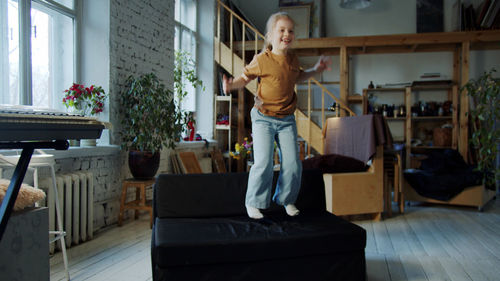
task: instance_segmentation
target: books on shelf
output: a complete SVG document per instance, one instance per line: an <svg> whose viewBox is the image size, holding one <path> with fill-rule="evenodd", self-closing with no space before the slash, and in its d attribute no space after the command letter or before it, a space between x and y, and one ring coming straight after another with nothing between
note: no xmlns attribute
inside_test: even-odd
<svg viewBox="0 0 500 281"><path fill-rule="evenodd" d="M418 80L423 82L426 81L450 81L446 75L442 75L442 74L438 72L434 72L432 73L424 73L419 77L420 79Z"/></svg>
<svg viewBox="0 0 500 281"><path fill-rule="evenodd" d="M449 86L453 84L453 81L451 80L422 80L418 81L413 81L412 85L411 85L412 87L421 86Z"/></svg>
<svg viewBox="0 0 500 281"><path fill-rule="evenodd" d="M475 10L473 5L471 3L466 7L463 3L461 6L461 21L462 25L461 30L465 31L468 30L489 29L493 29L500 28L500 0L483 0L479 6Z"/></svg>
<svg viewBox="0 0 500 281"><path fill-rule="evenodd" d="M409 86L411 86L411 82L402 82L400 83L386 83L382 85L377 85L377 88L403 88Z"/></svg>
<svg viewBox="0 0 500 281"><path fill-rule="evenodd" d="M489 28L493 27L493 23L494 23L496 18L499 17L500 5L500 0L492 0L490 1L486 0L483 2L485 2L484 6L488 5L489 3L488 8L485 13L483 18L479 21L481 22L480 27L483 28Z"/></svg>

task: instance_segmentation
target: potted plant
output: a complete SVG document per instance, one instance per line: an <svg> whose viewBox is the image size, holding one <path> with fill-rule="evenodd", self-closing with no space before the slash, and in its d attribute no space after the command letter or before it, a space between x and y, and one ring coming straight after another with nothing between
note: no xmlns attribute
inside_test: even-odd
<svg viewBox="0 0 500 281"><path fill-rule="evenodd" d="M477 156L477 169L483 173L483 183L487 186L494 187L496 181L499 179L500 171L496 165L496 162L499 150L500 129L496 122L500 119L500 79L494 79L492 75L497 70L493 69L488 72L483 73L477 80L472 79L462 88L467 90L468 95L472 97L472 105L469 113L471 117L472 131L472 135L470 142L476 150Z"/></svg>
<svg viewBox="0 0 500 281"><path fill-rule="evenodd" d="M84 116L91 116L96 115L103 111L105 99L107 98L105 91L99 86L91 85L90 87L86 87L82 84L73 83L73 84L70 88L65 90L65 95L62 101L65 106L72 109L74 113L80 114Z"/></svg>
<svg viewBox="0 0 500 281"><path fill-rule="evenodd" d="M104 107L104 103L107 97L107 95L103 89L99 86L91 85L90 87L86 87L82 84L73 83L73 84L70 88L65 90L65 95L62 100L63 103L72 113L84 116L94 116L98 114L103 111ZM94 139L92 140L81 140L84 145L96 146L96 140Z"/></svg>
<svg viewBox="0 0 500 281"><path fill-rule="evenodd" d="M163 147L175 148L175 142L180 134L182 127L177 121L180 117L175 104L173 92L162 84L154 73L149 73L137 77L129 76L124 90L121 94L121 110L123 114L123 118L121 122L122 128L120 133L122 138L122 146L129 150L129 165L132 175L136 178L153 178L159 168L160 152Z"/></svg>

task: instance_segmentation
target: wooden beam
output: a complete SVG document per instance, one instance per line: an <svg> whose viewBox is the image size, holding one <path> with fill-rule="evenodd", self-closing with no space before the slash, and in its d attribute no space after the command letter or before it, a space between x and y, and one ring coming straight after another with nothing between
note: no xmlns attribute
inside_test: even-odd
<svg viewBox="0 0 500 281"><path fill-rule="evenodd" d="M458 146L458 133L459 129L458 114L458 86L454 85L451 90L452 98L452 110L453 108L452 117L453 128L452 131L452 148L457 150Z"/></svg>
<svg viewBox="0 0 500 281"><path fill-rule="evenodd" d="M406 160L405 167L406 169L410 168L414 168L410 166L411 160L411 142L412 134L411 113L412 115L411 108L411 101L412 103L411 94L411 87L406 87L405 90L405 94L406 116L405 126L406 154Z"/></svg>
<svg viewBox="0 0 500 281"><path fill-rule="evenodd" d="M243 143L245 136L246 138L245 121L245 93L244 89L239 89L238 92L238 103L237 108L238 112L237 119L237 135L238 143ZM244 172L244 168L245 166L243 162L247 159L243 159L237 162L237 170L241 172Z"/></svg>
<svg viewBox="0 0 500 281"><path fill-rule="evenodd" d="M461 62L460 64L461 56L461 50L460 46L458 46L454 49L453 54L453 76L452 78L454 82L458 85L462 85L460 84L461 72Z"/></svg>
<svg viewBox="0 0 500 281"><path fill-rule="evenodd" d="M308 120L307 127L307 141L310 145L308 147L308 155L312 154L311 153L311 142L312 144L311 136L312 138L311 131L312 122L311 119L311 81L309 78L308 83L307 102L308 100L307 113Z"/></svg>
<svg viewBox="0 0 500 281"><path fill-rule="evenodd" d="M339 55L341 46L347 47L349 54L366 54L389 53L433 52L452 51L458 46L461 46L462 42L470 42L470 50L493 49L500 49L500 30L486 30L484 31L450 32L434 33L405 34L387 35L322 38L297 39L293 46L294 51L300 56L335 55ZM252 45L258 45L261 49L263 45L263 40L258 40L258 42L252 41L245 42L245 49L249 50L254 48ZM235 42L234 50L241 50L243 47L241 42Z"/></svg>
<svg viewBox="0 0 500 281"><path fill-rule="evenodd" d="M412 34L379 35L373 36L357 36L345 37L321 38L297 39L294 46L295 49L314 48L330 48L334 47L339 48L343 46L347 47L380 46L404 46L436 44L458 43L467 42L471 43L482 42L500 42L500 30L486 30L484 31L454 32L422 33Z"/></svg>
<svg viewBox="0 0 500 281"><path fill-rule="evenodd" d="M343 101L347 101L347 98L349 90L349 71L348 58L347 49L345 46L340 48L340 99ZM341 116L345 116L345 112L341 110Z"/></svg>
<svg viewBox="0 0 500 281"><path fill-rule="evenodd" d="M469 98L465 89L463 89L460 94L460 123L459 140L458 149L463 158L468 161L468 148L469 120L468 122L469 116L468 117L469 107ZM469 79L469 69L470 47L470 42L463 42L461 50L461 87L467 83Z"/></svg>
<svg viewBox="0 0 500 281"><path fill-rule="evenodd" d="M230 17L230 21L229 25L230 29L230 51L232 55L234 52L233 39L233 15L231 12ZM231 60L231 69L230 73L234 75L234 55L233 55L230 56Z"/></svg>

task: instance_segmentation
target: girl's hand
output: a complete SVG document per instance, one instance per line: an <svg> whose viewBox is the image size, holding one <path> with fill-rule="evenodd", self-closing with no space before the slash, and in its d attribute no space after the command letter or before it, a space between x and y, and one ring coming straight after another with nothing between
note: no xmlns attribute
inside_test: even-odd
<svg viewBox="0 0 500 281"><path fill-rule="evenodd" d="M231 91L231 87L233 80L234 79L230 77L228 78L224 73L223 78L223 91L226 95L227 94Z"/></svg>
<svg viewBox="0 0 500 281"><path fill-rule="evenodd" d="M322 72L325 70L331 70L331 69L330 65L332 64L332 60L330 56L326 57L322 55L321 55L314 67L315 71L318 72Z"/></svg>

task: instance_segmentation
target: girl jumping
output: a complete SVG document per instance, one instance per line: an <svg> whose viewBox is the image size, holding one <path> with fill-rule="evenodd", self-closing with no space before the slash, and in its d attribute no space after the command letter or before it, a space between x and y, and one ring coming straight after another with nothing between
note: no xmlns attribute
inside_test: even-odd
<svg viewBox="0 0 500 281"><path fill-rule="evenodd" d="M294 22L288 14L280 12L271 15L267 22L264 49L245 67L242 75L234 79L223 77L223 89L225 93L235 89L243 88L252 80L258 77L261 79L259 84L254 106L251 111L254 158L254 164L250 170L245 203L249 218L260 219L264 217L260 210L268 208L270 204L273 173L273 163L274 141L278 146L281 160L280 173L275 193L272 199L278 204L284 206L287 214L294 217L300 213L295 205L301 182L302 165L299 157L297 141L297 130L294 113L296 109L297 97L294 91L294 86L297 82L305 80L330 68L331 58L321 56L313 68L304 71L299 68L299 62L297 56L288 51L295 38L294 31Z"/></svg>

